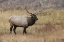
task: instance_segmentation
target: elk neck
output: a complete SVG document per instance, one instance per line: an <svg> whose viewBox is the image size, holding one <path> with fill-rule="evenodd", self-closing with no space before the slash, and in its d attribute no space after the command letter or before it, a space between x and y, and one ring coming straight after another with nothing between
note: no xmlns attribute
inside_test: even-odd
<svg viewBox="0 0 64 42"><path fill-rule="evenodd" d="M36 21L32 18L28 18L28 25L30 26L34 24L35 22Z"/></svg>

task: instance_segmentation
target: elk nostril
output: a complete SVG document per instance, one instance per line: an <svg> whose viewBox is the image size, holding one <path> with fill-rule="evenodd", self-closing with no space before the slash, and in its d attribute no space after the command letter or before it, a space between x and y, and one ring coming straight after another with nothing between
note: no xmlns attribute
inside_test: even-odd
<svg viewBox="0 0 64 42"><path fill-rule="evenodd" d="M35 19L38 20L38 19L39 18Z"/></svg>

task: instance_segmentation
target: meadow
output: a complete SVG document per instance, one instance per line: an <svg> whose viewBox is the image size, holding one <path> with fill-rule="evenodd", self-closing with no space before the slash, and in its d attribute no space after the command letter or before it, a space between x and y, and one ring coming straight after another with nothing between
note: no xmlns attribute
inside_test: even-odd
<svg viewBox="0 0 64 42"><path fill-rule="evenodd" d="M15 35L12 31L12 34L10 34L10 29L9 20L10 16L16 15L19 16L25 15L27 16L31 15L25 11L17 10L10 11L0 12L0 42L21 42L19 41L24 42L64 42L64 10L55 10L51 9L51 10L41 12L37 15L38 19L38 20L33 26L29 26L27 29L27 34L24 34L23 36L23 28L22 27L18 27L16 30L17 34Z"/></svg>

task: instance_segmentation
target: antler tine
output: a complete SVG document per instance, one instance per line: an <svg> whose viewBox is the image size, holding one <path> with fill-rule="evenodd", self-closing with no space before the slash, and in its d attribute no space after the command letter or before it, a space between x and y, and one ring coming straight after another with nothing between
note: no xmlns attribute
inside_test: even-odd
<svg viewBox="0 0 64 42"><path fill-rule="evenodd" d="M30 14L33 14L27 11L29 10L26 9L26 5L25 7L26 11Z"/></svg>
<svg viewBox="0 0 64 42"><path fill-rule="evenodd" d="M35 13L35 15L39 15L37 14L39 13L43 10L41 10L37 13Z"/></svg>

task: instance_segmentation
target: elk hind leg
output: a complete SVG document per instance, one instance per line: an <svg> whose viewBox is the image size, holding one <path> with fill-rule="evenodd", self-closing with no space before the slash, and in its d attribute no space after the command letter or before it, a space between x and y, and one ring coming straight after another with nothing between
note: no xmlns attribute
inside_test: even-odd
<svg viewBox="0 0 64 42"><path fill-rule="evenodd" d="M13 30L16 35L16 26L14 24L14 29Z"/></svg>
<svg viewBox="0 0 64 42"><path fill-rule="evenodd" d="M11 26L10 29L10 33L12 33L12 30L13 26Z"/></svg>

